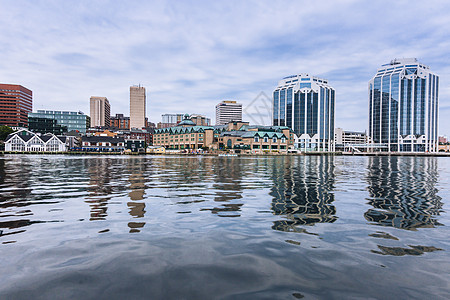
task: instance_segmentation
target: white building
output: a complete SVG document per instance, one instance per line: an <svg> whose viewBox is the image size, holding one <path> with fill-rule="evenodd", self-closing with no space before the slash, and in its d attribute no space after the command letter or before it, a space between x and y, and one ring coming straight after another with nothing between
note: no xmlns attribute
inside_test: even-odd
<svg viewBox="0 0 450 300"><path fill-rule="evenodd" d="M25 129L13 133L8 136L5 142L5 151L16 152L63 152L67 151L66 137L56 136L50 133L43 135L39 135Z"/></svg>
<svg viewBox="0 0 450 300"><path fill-rule="evenodd" d="M242 120L242 104L235 102L237 101L225 100L216 105L216 125L225 125L229 123L234 121L238 121L241 122Z"/></svg>

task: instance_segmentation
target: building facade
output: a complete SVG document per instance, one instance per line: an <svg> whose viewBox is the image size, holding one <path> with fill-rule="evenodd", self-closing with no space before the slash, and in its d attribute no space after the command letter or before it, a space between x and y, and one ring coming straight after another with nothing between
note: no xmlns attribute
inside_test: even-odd
<svg viewBox="0 0 450 300"><path fill-rule="evenodd" d="M28 127L28 115L32 110L32 91L20 85L8 84L0 84L0 125L4 125L16 127Z"/></svg>
<svg viewBox="0 0 450 300"><path fill-rule="evenodd" d="M51 133L40 135L27 130L21 130L8 136L5 142L5 151L14 152L62 152L67 151L66 137L60 136L56 136Z"/></svg>
<svg viewBox="0 0 450 300"><path fill-rule="evenodd" d="M122 114L116 114L115 116L111 116L110 119L110 127L114 127L120 129L130 129L130 117L126 117Z"/></svg>
<svg viewBox="0 0 450 300"><path fill-rule="evenodd" d="M235 102L237 101L225 100L216 105L216 125L224 125L230 122L237 121L242 121L242 104Z"/></svg>
<svg viewBox="0 0 450 300"><path fill-rule="evenodd" d="M86 129L90 127L90 118L82 112L61 111L39 110L35 113L29 113L28 116L34 118L44 118L53 119L57 121L57 125L66 126L68 131L77 131L81 133L86 133Z"/></svg>
<svg viewBox="0 0 450 300"><path fill-rule="evenodd" d="M282 79L273 93L273 126L286 126L292 129L299 138L299 149L303 151L334 151L334 138L335 90L329 85L327 80L313 76L303 73L302 74L289 76Z"/></svg>
<svg viewBox="0 0 450 300"><path fill-rule="evenodd" d="M47 133L51 133L57 135L61 135L66 132L67 132L67 126L65 126L59 125L55 119L46 118L28 117L28 129L33 132L38 133L44 134Z"/></svg>
<svg viewBox="0 0 450 300"><path fill-rule="evenodd" d="M381 67L369 83L369 129L368 134L374 147L380 146L391 152L438 152L438 103L439 77L431 72L428 66L423 65L414 58L405 59L395 59Z"/></svg>
<svg viewBox="0 0 450 300"><path fill-rule="evenodd" d="M130 128L135 128L140 129L146 126L145 122L146 106L146 92L145 88L140 86L131 86L130 89Z"/></svg>
<svg viewBox="0 0 450 300"><path fill-rule="evenodd" d="M90 99L90 110L91 126L95 127L98 126L110 126L110 105L108 99L105 97L100 97L92 96Z"/></svg>

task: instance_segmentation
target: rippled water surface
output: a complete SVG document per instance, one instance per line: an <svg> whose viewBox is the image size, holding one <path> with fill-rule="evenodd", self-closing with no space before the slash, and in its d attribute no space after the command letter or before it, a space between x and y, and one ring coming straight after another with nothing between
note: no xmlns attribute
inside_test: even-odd
<svg viewBox="0 0 450 300"><path fill-rule="evenodd" d="M366 298L389 299L450 299L450 220L449 215L450 159L427 157L338 157L325 156L267 157L86 156L82 157L58 156L0 156L0 299L125 299L318 299Z"/></svg>

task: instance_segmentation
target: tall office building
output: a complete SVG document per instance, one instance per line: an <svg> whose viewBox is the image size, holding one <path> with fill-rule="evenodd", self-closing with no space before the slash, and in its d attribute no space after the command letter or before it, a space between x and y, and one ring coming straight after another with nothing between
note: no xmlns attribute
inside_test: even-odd
<svg viewBox="0 0 450 300"><path fill-rule="evenodd" d="M390 151L413 152L436 152L438 147L438 101L439 77L431 72L428 66L423 65L414 58L407 58L403 59L395 59L381 67L369 83L369 135L373 146Z"/></svg>
<svg viewBox="0 0 450 300"><path fill-rule="evenodd" d="M3 125L19 127L26 127L28 124L28 115L32 110L32 91L20 85L8 84L0 84L0 125Z"/></svg>
<svg viewBox="0 0 450 300"><path fill-rule="evenodd" d="M140 86L131 86L130 89L130 128L142 128L146 126L145 122L146 106L146 92L145 88Z"/></svg>
<svg viewBox="0 0 450 300"><path fill-rule="evenodd" d="M110 105L108 99L105 97L98 97L92 96L90 99L90 109L91 125L92 127L103 126L110 126Z"/></svg>
<svg viewBox="0 0 450 300"><path fill-rule="evenodd" d="M216 105L216 125L224 125L232 121L242 121L242 104L238 103L235 101L225 100L227 101L223 101Z"/></svg>
<svg viewBox="0 0 450 300"><path fill-rule="evenodd" d="M292 129L299 138L299 148L304 151L334 151L334 125L335 103L335 90L328 83L328 81L308 74L302 73L303 74L289 76L282 79L273 93L273 126L286 126Z"/></svg>

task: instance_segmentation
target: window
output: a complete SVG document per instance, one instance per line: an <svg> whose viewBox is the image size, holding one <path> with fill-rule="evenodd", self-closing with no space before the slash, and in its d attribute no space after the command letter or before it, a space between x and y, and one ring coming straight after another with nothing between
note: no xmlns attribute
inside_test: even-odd
<svg viewBox="0 0 450 300"><path fill-rule="evenodd" d="M281 138L281 143L286 143L286 138L282 137L284 138Z"/></svg>
<svg viewBox="0 0 450 300"><path fill-rule="evenodd" d="M273 143L277 143L277 137L273 137L272 141Z"/></svg>
<svg viewBox="0 0 450 300"><path fill-rule="evenodd" d="M267 143L268 141L268 137L264 137L264 143Z"/></svg>
<svg viewBox="0 0 450 300"><path fill-rule="evenodd" d="M259 142L259 137L257 136L254 137L254 142Z"/></svg>

